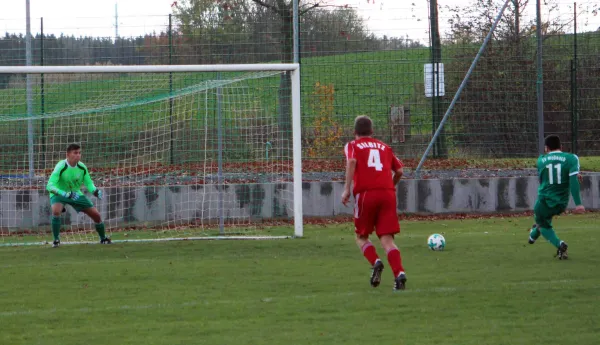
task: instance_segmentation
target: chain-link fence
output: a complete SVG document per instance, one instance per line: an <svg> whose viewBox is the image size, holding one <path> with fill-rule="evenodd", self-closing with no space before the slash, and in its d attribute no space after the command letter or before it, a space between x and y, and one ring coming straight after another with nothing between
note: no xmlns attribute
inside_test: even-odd
<svg viewBox="0 0 600 345"><path fill-rule="evenodd" d="M490 27L501 1L478 0L460 5L444 0L437 4L439 29L430 30L437 14L430 9L431 3L354 1L332 1L300 2L299 58L302 68L302 113L304 156L306 160L340 159L344 142L352 137L352 122L357 115L369 115L374 119L377 136L390 143L404 158L418 158L424 151ZM97 18L82 20L59 18L32 18L32 59L34 65L159 64L210 64L292 62L294 52L292 1L216 0L186 0L173 5L173 14L153 17L119 17L118 28L113 27L114 18ZM534 157L538 154L537 69L537 44L534 1L515 0L509 6L433 150L433 156L470 158ZM549 0L544 5L542 30L543 34L544 128L546 134L559 133L569 150L585 155L600 155L598 140L600 123L600 22L596 4L590 1L577 5L561 0ZM0 20L7 32L0 40L0 65L25 65L25 46L23 20ZM289 113L289 76L282 74L277 109L280 129ZM0 94L25 89L23 76L0 75ZM35 90L33 108L36 116L44 116L44 102L58 102L67 95L42 95L42 87ZM444 63L444 82L426 86L428 63Z"/></svg>
<svg viewBox="0 0 600 345"><path fill-rule="evenodd" d="M561 2L549 3L543 12L541 44L542 42L542 70L538 68L537 58L539 53L534 1L515 1L510 4L458 101L438 146L438 152L444 155L470 157L534 157L538 152L539 119L538 101L543 102L543 121L544 135L557 134L563 139L565 149L585 155L597 155L599 151L595 143L593 128L600 124L599 112L600 90L597 85L600 71L600 28L581 20L596 15L589 8ZM443 46L446 65L447 94L442 100L444 111L471 63L480 42L489 29L501 4L490 6L488 1L479 1L469 14L456 10L448 11L451 25L447 33L447 41ZM542 99L538 97L537 85L541 82L543 87Z"/></svg>

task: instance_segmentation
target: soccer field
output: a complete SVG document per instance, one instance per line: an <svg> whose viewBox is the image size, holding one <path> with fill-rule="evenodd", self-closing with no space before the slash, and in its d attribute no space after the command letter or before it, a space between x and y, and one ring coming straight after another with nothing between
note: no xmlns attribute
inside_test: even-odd
<svg viewBox="0 0 600 345"><path fill-rule="evenodd" d="M569 261L553 259L554 249L541 238L534 246L527 245L527 228L533 221L528 217L463 220L403 221L399 242L408 276L407 291L392 293L392 275L386 262L382 285L375 290L369 286L370 267L354 244L351 224L305 227L306 239L262 241L189 241L145 244L75 245L52 249L45 247L0 248L0 344L329 344L579 344L597 344L600 334L600 294L598 213L581 216L562 216L555 220L556 233L569 244ZM446 252L434 252L427 250L426 237L435 232L443 233L447 241Z"/></svg>

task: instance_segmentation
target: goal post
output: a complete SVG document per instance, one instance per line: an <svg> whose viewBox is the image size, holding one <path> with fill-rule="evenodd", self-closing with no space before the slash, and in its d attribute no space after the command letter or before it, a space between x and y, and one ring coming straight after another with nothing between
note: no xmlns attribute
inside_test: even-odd
<svg viewBox="0 0 600 345"><path fill-rule="evenodd" d="M302 197L300 64L224 64L220 65L188 65L0 66L0 74L10 74L9 83L0 86L0 145L5 153L0 156L0 245L51 243L49 195L44 188L56 163L64 158L67 145L74 142L82 145L82 160L88 167L95 184L106 193L102 201L86 193L98 209L115 242L196 239L254 239L303 237ZM62 218L61 243L95 243L97 238L92 221L68 207ZM35 105L26 107L24 95L33 92ZM33 90L26 90L23 81L28 76L33 77ZM282 78L288 81L290 89L283 96L279 89L283 87ZM33 123L34 131L26 130Z"/></svg>

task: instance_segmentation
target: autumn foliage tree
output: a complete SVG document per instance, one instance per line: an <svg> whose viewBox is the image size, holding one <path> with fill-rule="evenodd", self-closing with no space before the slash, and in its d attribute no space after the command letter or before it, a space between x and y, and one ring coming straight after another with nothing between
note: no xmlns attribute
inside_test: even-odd
<svg viewBox="0 0 600 345"><path fill-rule="evenodd" d="M333 84L324 85L318 82L314 86L314 90L311 96L312 111L315 118L312 126L309 130L309 133L311 142L308 146L308 157L312 158L335 157L340 157L340 149L342 144L343 130L341 125L334 117L335 90Z"/></svg>
<svg viewBox="0 0 600 345"><path fill-rule="evenodd" d="M222 51L232 47L232 43L251 39L264 41L265 37L257 37L257 33L261 36L275 36L276 38L263 45L277 47L278 60L284 63L294 63L294 16L292 0L183 0L177 4L174 12L181 30L186 35L193 35L202 37L202 49L221 49L219 62L224 62L225 57L248 59L248 54L237 56L234 51ZM326 30L334 30L336 37L341 40L346 40L346 35L354 35L356 40L366 37L364 25L361 19L350 9L335 11L324 10L328 7L336 8L331 0L299 0L299 17L321 10L326 11L328 15L332 13L336 16L330 19L332 23L352 25L352 32L346 32L345 28L340 25L329 26ZM282 138L281 148L291 147L287 142L291 140L291 74L282 72L278 90L278 122L279 130L286 135ZM310 28L323 28L318 21L324 17L316 15L311 17L312 21L305 24ZM291 152L280 152L284 156L289 156ZM339 32L344 32L344 36L340 36ZM236 61L240 63L251 61ZM323 31L323 35L329 34Z"/></svg>

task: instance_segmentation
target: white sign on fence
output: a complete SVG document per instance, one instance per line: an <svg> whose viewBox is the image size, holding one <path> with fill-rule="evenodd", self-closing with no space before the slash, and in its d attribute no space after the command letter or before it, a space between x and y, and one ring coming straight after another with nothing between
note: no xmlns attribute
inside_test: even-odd
<svg viewBox="0 0 600 345"><path fill-rule="evenodd" d="M435 92L435 96L445 96L444 71L444 64L440 63L434 64L429 63L424 65L425 87L425 97L433 97ZM435 65L435 70L433 69L433 65ZM439 79L439 85L438 82L438 77Z"/></svg>

